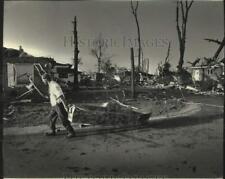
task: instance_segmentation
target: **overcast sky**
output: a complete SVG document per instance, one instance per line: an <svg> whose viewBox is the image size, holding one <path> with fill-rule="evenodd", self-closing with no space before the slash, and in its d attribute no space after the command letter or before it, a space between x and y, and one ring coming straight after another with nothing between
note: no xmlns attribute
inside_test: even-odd
<svg viewBox="0 0 225 179"><path fill-rule="evenodd" d="M18 49L20 44L27 53L37 56L53 57L57 61L63 63L72 63L73 54L72 37L73 26L72 23L74 16L77 16L78 26L78 33L80 44L80 56L83 62L81 69L86 70L96 71L97 67L96 65L97 61L90 53L91 46L91 42L101 33L104 39L108 40L108 45L107 54L113 55L112 62L120 66L130 67L130 47L135 45L135 38L137 38L137 31L135 22L130 9L130 1L125 1L121 2L117 1L112 1L108 2L102 1L39 1L5 1L4 16L4 37L3 41L5 47L14 48ZM138 11L138 17L140 25L141 35L144 44L143 47L144 57L150 59L150 73L154 73L158 63L165 59L169 41L171 41L171 51L170 60L174 70L178 62L179 54L179 49L176 28L176 3L173 1L140 1ZM209 38L222 39L223 35L223 1L195 1L191 7L187 27L187 40L185 56L186 61L192 61L199 57L209 57L214 55L218 45L204 41L203 38Z"/></svg>

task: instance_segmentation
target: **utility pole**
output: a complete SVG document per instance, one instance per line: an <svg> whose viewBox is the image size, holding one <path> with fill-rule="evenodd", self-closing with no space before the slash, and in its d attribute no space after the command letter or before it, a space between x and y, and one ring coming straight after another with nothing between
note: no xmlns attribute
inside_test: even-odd
<svg viewBox="0 0 225 179"><path fill-rule="evenodd" d="M130 48L131 56L131 92L132 98L135 98L135 78L134 63L134 52L133 48Z"/></svg>
<svg viewBox="0 0 225 179"><path fill-rule="evenodd" d="M223 31L223 38L225 38L225 0L223 0L223 26L224 24ZM224 59L225 57L225 46L223 50L224 50Z"/></svg>
<svg viewBox="0 0 225 179"><path fill-rule="evenodd" d="M78 44L77 29L77 20L75 15L73 23L74 27L74 32L73 30L74 36L74 89L78 89L79 88L78 81L78 53L79 55Z"/></svg>

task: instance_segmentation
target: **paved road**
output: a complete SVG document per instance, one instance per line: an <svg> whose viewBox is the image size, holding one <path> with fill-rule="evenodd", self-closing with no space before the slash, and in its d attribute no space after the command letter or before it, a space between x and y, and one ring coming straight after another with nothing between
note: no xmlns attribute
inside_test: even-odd
<svg viewBox="0 0 225 179"><path fill-rule="evenodd" d="M13 136L5 137L3 149L4 155L4 171L5 177L56 177L93 176L98 177L98 176L143 177L221 177L223 173L223 119L221 115L223 109L214 107L202 106L202 111L189 118L178 121L168 124L160 124L150 127L116 133L107 133L96 135L81 136L68 140L63 136L48 138L39 135ZM198 96L196 97L188 97L191 101L223 105L223 97L206 97Z"/></svg>

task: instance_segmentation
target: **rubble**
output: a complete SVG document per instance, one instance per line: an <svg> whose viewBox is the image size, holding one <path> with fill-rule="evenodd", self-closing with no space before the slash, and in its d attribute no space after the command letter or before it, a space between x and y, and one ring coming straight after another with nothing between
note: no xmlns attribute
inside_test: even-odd
<svg viewBox="0 0 225 179"><path fill-rule="evenodd" d="M186 88L184 89L190 90L195 92L199 92L199 90L191 86L186 86Z"/></svg>
<svg viewBox="0 0 225 179"><path fill-rule="evenodd" d="M5 121L9 121L15 119L15 115L16 109L14 106L15 105L9 105L7 109L4 111L3 116L3 120Z"/></svg>
<svg viewBox="0 0 225 179"><path fill-rule="evenodd" d="M31 103L33 101L30 99L25 99L21 100L12 101L9 103L14 104L27 103Z"/></svg>
<svg viewBox="0 0 225 179"><path fill-rule="evenodd" d="M121 102L120 101L110 97L110 101L102 103L103 104L97 105L85 105L85 107L79 107L75 105L71 105L69 109L69 119L71 122L86 123L93 125L94 124L105 124L103 125L112 124L118 124L116 125L125 124L136 124L144 121L150 117L150 113L144 114L138 111L138 108L131 105L128 105Z"/></svg>

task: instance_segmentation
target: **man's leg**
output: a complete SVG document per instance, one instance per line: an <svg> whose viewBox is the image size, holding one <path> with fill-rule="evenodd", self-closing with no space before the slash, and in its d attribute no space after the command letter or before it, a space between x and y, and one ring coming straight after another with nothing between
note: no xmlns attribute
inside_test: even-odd
<svg viewBox="0 0 225 179"><path fill-rule="evenodd" d="M68 135L66 136L71 137L75 136L75 132L72 126L71 125L70 121L68 119L68 114L64 107L62 103L58 103L60 104L57 104L56 109L59 119L61 120L63 125L66 129L68 131Z"/></svg>
<svg viewBox="0 0 225 179"><path fill-rule="evenodd" d="M49 123L51 131L52 132L47 132L46 135L52 136L50 135L55 135L56 131L55 132L56 128L55 126L57 118L58 116L57 117L57 113L54 106L53 108L52 106L52 108L49 115L49 119L50 125Z"/></svg>

